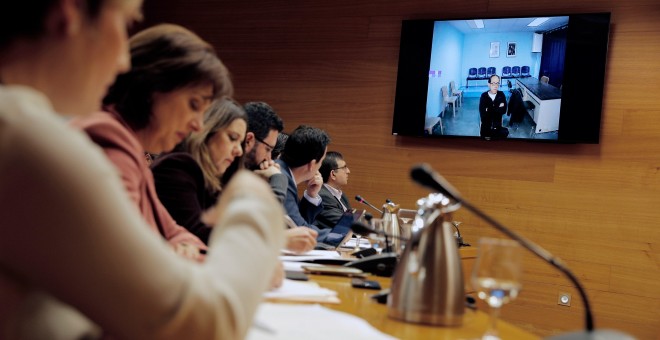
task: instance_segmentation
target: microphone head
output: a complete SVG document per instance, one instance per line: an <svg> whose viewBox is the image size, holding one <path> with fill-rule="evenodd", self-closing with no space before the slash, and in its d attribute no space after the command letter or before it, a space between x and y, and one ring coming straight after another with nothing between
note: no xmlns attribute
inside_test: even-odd
<svg viewBox="0 0 660 340"><path fill-rule="evenodd" d="M458 202L462 201L460 194L452 185L440 175L433 170L427 163L414 166L411 170L411 176L414 181L421 185L441 193L451 199Z"/></svg>
<svg viewBox="0 0 660 340"><path fill-rule="evenodd" d="M363 202L363 198L359 195L356 195L355 198L358 202Z"/></svg>

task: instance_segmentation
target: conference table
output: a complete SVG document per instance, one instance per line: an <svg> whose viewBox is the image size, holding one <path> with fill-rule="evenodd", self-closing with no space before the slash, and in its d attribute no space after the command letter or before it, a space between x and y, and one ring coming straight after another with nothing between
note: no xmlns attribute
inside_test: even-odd
<svg viewBox="0 0 660 340"><path fill-rule="evenodd" d="M488 327L489 317L487 310L474 310L466 308L461 327L445 327L425 325L400 321L387 316L387 305L376 302L371 296L379 291L374 290L355 288L351 286L351 278L346 277L322 275L309 275L311 281L315 282L322 287L337 291L341 304L324 304L326 307L354 315L364 319L380 331L401 339L477 339L481 337ZM502 320L498 320L497 326L502 339L540 339L540 337L510 324ZM476 256L476 250L474 248L461 251L463 263L467 260L469 267ZM378 281L382 288L390 288L391 279L369 275L368 279ZM468 275L470 269L464 268L464 274ZM468 284L466 291L471 289Z"/></svg>

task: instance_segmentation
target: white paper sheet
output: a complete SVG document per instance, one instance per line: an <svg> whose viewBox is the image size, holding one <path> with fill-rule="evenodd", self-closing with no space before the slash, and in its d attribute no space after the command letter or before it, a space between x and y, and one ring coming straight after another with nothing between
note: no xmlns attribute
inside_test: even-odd
<svg viewBox="0 0 660 340"><path fill-rule="evenodd" d="M381 339L386 340L396 339L376 329L363 319L346 313L335 311L319 305L298 305L284 304L262 303L257 311L253 325L245 339L252 340L289 340L293 339L336 340L362 339L377 340Z"/></svg>
<svg viewBox="0 0 660 340"><path fill-rule="evenodd" d="M265 292L263 296L267 299L276 300L298 301L305 302L315 302L336 303L340 302L335 291L321 287L317 284L313 282L303 282L285 279L281 287L277 289Z"/></svg>

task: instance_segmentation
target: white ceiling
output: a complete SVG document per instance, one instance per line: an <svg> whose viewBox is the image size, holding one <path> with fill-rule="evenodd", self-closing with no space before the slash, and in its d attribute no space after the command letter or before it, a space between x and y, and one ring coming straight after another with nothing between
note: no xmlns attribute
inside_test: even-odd
<svg viewBox="0 0 660 340"><path fill-rule="evenodd" d="M488 33L523 32L542 32L566 25L568 24L569 16L558 16L556 17L547 17L551 19L540 25L535 27L528 27L527 25L537 17L497 19L483 19L484 25L484 29L473 29L467 24L468 20L459 20L447 21L453 26L464 34L479 33L479 34Z"/></svg>

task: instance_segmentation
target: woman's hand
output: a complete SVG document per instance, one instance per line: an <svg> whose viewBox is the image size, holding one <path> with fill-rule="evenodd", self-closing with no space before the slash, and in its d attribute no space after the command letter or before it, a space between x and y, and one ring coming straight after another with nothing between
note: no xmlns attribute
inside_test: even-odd
<svg viewBox="0 0 660 340"><path fill-rule="evenodd" d="M178 243L174 245L174 249L177 254L186 258L199 262L203 262L205 256L201 252L200 248L194 245L186 243Z"/></svg>

